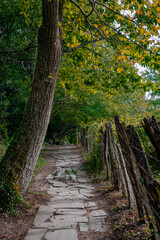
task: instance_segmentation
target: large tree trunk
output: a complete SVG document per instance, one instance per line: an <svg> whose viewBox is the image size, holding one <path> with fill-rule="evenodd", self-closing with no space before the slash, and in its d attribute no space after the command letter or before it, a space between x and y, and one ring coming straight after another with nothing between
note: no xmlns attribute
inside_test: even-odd
<svg viewBox="0 0 160 240"><path fill-rule="evenodd" d="M52 105L60 61L62 52L61 35L61 31L58 24L58 21L62 21L62 8L63 0L42 0L42 12L43 22L38 34L38 54L31 94L27 110L17 133L0 165L1 175L6 182L11 183L18 183L22 193L26 193L29 184L31 180L36 162L41 149L49 122Z"/></svg>

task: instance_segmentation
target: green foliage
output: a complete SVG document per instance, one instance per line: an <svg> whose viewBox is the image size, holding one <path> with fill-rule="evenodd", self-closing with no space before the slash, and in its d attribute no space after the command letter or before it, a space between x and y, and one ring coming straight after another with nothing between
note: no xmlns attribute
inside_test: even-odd
<svg viewBox="0 0 160 240"><path fill-rule="evenodd" d="M16 209L19 206L28 206L21 195L19 188L13 183L14 184L9 184L6 182L0 177L0 211L12 214L17 214Z"/></svg>
<svg viewBox="0 0 160 240"><path fill-rule="evenodd" d="M2 0L0 4L1 23L0 38L1 36L0 49L0 76L1 80L0 85L1 92L0 97L0 133L3 139L7 136L12 137L18 126L25 110L29 98L31 87L31 77L32 79L35 63L35 59L36 55L35 46L37 43L37 38L38 26L41 19L40 1L32 2L34 1L23 1L19 0L11 1L10 0L6 1Z"/></svg>
<svg viewBox="0 0 160 240"><path fill-rule="evenodd" d="M92 149L90 149L90 151L85 154L85 161L84 165L86 170L87 170L90 175L96 176L101 173L102 173L102 157L100 147L100 141L99 132L97 126L92 126L89 130L87 138L88 136L89 138L89 134L92 139Z"/></svg>
<svg viewBox="0 0 160 240"><path fill-rule="evenodd" d="M40 156L39 155L34 171L34 177L35 175L36 174L43 168L47 165L47 162L44 160L46 159L44 159Z"/></svg>

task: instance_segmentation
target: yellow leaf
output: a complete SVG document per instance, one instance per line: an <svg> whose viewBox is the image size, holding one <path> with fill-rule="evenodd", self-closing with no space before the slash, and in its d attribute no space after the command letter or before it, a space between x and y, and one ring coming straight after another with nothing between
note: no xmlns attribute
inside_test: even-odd
<svg viewBox="0 0 160 240"><path fill-rule="evenodd" d="M160 23L160 19L158 18L156 18L157 22Z"/></svg>
<svg viewBox="0 0 160 240"><path fill-rule="evenodd" d="M145 31L142 27L140 30L141 35L142 33L143 35Z"/></svg>
<svg viewBox="0 0 160 240"><path fill-rule="evenodd" d="M62 26L62 22L58 21L58 24L61 28Z"/></svg>
<svg viewBox="0 0 160 240"><path fill-rule="evenodd" d="M121 68L117 68L117 72L120 73L124 70Z"/></svg>
<svg viewBox="0 0 160 240"><path fill-rule="evenodd" d="M157 12L160 12L160 7L158 7L156 8Z"/></svg>
<svg viewBox="0 0 160 240"><path fill-rule="evenodd" d="M113 67L110 67L110 70L113 71Z"/></svg>
<svg viewBox="0 0 160 240"><path fill-rule="evenodd" d="M146 39L142 39L142 41L145 45L147 42L147 40Z"/></svg>
<svg viewBox="0 0 160 240"><path fill-rule="evenodd" d="M151 14L151 11L148 11L147 14L148 18Z"/></svg>
<svg viewBox="0 0 160 240"><path fill-rule="evenodd" d="M67 43L67 47L70 47L70 43Z"/></svg>
<svg viewBox="0 0 160 240"><path fill-rule="evenodd" d="M126 53L126 50L122 49L124 50L120 51L124 54Z"/></svg>
<svg viewBox="0 0 160 240"><path fill-rule="evenodd" d="M152 7L156 7L157 5L158 4L154 1L152 5L154 6Z"/></svg>

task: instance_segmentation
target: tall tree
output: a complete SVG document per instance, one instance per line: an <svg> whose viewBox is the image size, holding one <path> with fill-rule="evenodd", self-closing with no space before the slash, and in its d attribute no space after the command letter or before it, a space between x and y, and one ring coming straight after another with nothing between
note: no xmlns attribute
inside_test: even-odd
<svg viewBox="0 0 160 240"><path fill-rule="evenodd" d="M20 186L22 193L25 193L31 180L34 169L46 132L48 126L56 82L62 51L61 30L58 23L62 21L63 0L51 0L53 1L43 0L42 3L42 11L43 21L38 34L38 52L37 61L32 88L31 96L29 101L27 110L24 116L23 120L17 133L0 165L2 179L10 183L17 182Z"/></svg>

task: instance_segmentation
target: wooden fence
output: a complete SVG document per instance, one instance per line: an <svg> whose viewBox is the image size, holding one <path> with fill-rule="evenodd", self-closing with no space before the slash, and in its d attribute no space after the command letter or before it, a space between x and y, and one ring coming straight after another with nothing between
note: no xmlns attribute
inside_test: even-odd
<svg viewBox="0 0 160 240"><path fill-rule="evenodd" d="M149 223L150 228L152 233L151 240L159 239L160 229L160 183L154 178L150 168L146 154L143 148L139 137L134 126L124 126L120 121L118 115L115 118L116 133L117 131L119 143L116 142L113 129L111 123L106 124L105 129L101 128L99 132L100 143L101 163L102 168L105 170L107 180L111 180L113 184L115 190L121 190L124 197L128 199L128 204L130 208L136 203L137 208L140 220L140 223L145 223L146 219ZM157 161L160 161L160 125L158 121L153 117L150 119L145 118L142 122L142 126L147 134L156 151L159 158ZM82 146L89 152L94 149L93 137L89 134L87 129L83 129L80 133L80 137L79 139Z"/></svg>

